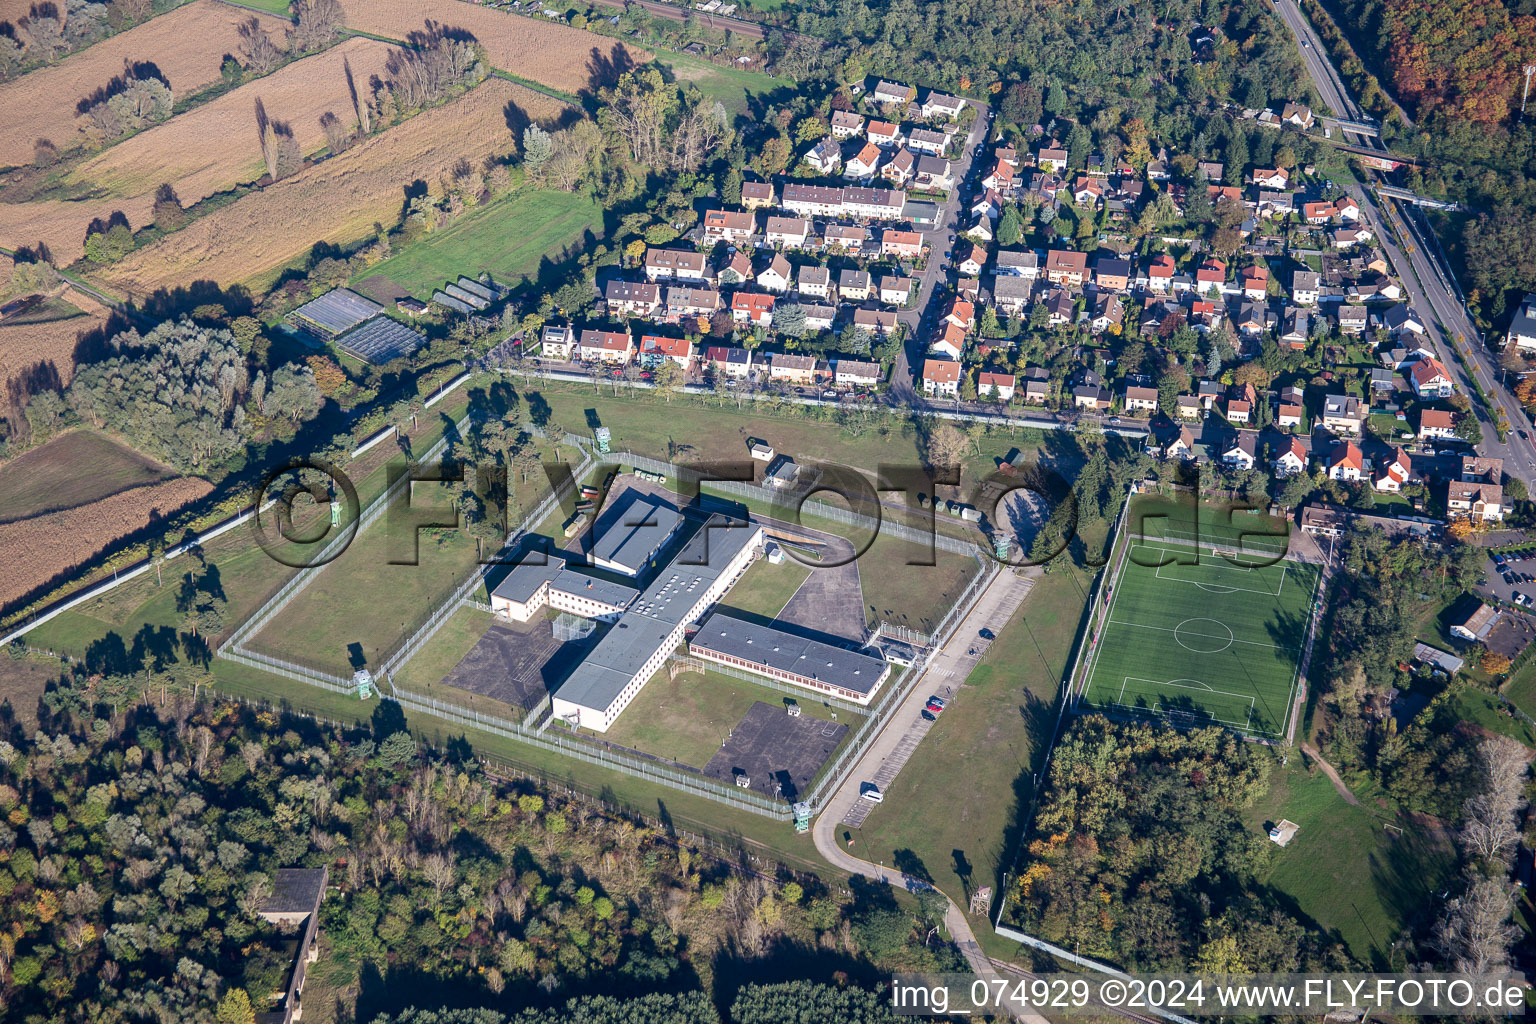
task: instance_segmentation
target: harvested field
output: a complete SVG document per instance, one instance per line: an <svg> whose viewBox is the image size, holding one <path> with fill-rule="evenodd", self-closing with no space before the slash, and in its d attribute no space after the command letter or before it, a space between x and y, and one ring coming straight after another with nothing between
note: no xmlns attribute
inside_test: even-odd
<svg viewBox="0 0 1536 1024"><path fill-rule="evenodd" d="M9 113L0 123L0 166L18 165L32 160L34 143L39 137L51 139L61 150L69 150L82 141L75 108L79 101L122 73L125 62L153 62L179 99L218 80L224 55L238 52L238 24L257 16L279 40L287 25L286 21L206 0L197 1L77 52L55 66L39 69L0 86L0 108Z"/></svg>
<svg viewBox="0 0 1536 1024"><path fill-rule="evenodd" d="M75 346L81 337L106 323L106 315L79 316L45 322L0 326L0 396L9 381L15 376L34 367L39 362L52 363L62 383L67 383L72 376Z"/></svg>
<svg viewBox="0 0 1536 1024"><path fill-rule="evenodd" d="M369 235L375 223L393 224L399 215L407 186L419 179L435 189L443 174L461 158L477 162L487 156L509 150L514 142L509 123L557 118L566 108L561 102L503 80L491 79L451 104L424 112L344 153L313 166L291 178L251 194L134 253L103 273L111 281L137 293L209 279L223 286L268 278L321 242L343 244Z"/></svg>
<svg viewBox="0 0 1536 1024"><path fill-rule="evenodd" d="M74 430L10 461L0 471L0 523L18 521L95 502L121 491L165 481L176 476L173 470L100 434L87 430Z"/></svg>
<svg viewBox="0 0 1536 1024"><path fill-rule="evenodd" d="M0 243L12 248L44 241L56 257L73 262L81 257L89 224L121 212L135 231L151 222L154 192L161 183L171 183L186 206L241 183L254 181L264 174L255 122L254 103L259 98L272 119L288 123L306 155L320 150L327 143L318 119L329 110L349 126L356 122L345 77L344 62L349 63L359 90L366 92L371 77L385 75L385 64L398 47L366 38L355 38L321 53L296 62L107 149L72 172L65 182L101 198L0 205Z"/></svg>
<svg viewBox="0 0 1536 1024"><path fill-rule="evenodd" d="M573 95L609 83L631 67L649 62L654 55L644 49L566 26L503 12L455 0L342 0L348 27L403 41L410 33L423 31L428 20L444 28L465 30L484 46L494 67Z"/></svg>
<svg viewBox="0 0 1536 1024"><path fill-rule="evenodd" d="M8 570L0 576L0 606L8 605L82 562L116 539L144 526L154 517L166 516L210 491L212 485L199 478L179 478L165 482L131 489L90 504L0 526L0 559Z"/></svg>

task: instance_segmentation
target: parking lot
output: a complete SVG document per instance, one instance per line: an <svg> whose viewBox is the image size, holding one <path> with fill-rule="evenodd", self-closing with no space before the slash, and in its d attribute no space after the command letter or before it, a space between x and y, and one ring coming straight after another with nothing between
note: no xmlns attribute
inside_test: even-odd
<svg viewBox="0 0 1536 1024"><path fill-rule="evenodd" d="M1487 595L1508 603L1523 603L1516 600L1518 594L1530 599L1536 599L1536 552L1528 555L1517 554L1505 556L1505 564L1501 567L1491 553L1486 560L1484 568L1487 582L1479 586L1479 590ZM1507 574L1511 579L1504 579Z"/></svg>

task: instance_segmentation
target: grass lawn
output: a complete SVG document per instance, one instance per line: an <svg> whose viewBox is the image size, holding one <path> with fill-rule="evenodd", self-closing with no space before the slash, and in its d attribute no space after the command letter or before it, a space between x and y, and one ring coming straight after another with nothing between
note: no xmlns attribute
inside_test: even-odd
<svg viewBox="0 0 1536 1024"><path fill-rule="evenodd" d="M656 61L670 69L677 82L695 84L708 99L719 102L733 113L746 110L748 98L786 88L785 84L762 72L718 65L698 57L668 50L657 50ZM759 0L758 9L770 9L767 5L778 6L781 0Z"/></svg>
<svg viewBox="0 0 1536 1024"><path fill-rule="evenodd" d="M782 708L787 700L798 702L806 715L830 720L835 712L838 721L855 729L862 719L847 712L830 709L810 692L792 694L715 672L681 674L675 679L668 679L664 671L651 678L614 725L602 737L607 740L701 769L721 746L729 733L756 701Z"/></svg>
<svg viewBox="0 0 1536 1024"><path fill-rule="evenodd" d="M417 564L391 564L391 559L410 558L410 543L404 532L392 542L387 516L358 534L348 549L330 564L250 641L254 649L338 675L349 675L360 661L377 671L381 661L426 620L433 610L476 568L476 544L466 531L421 531ZM413 506L425 509L442 508L447 500L431 496L437 485L417 484Z"/></svg>
<svg viewBox="0 0 1536 1024"><path fill-rule="evenodd" d="M57 663L39 656L17 656L22 653L14 648L8 648L5 656L0 656L0 700L9 702L18 720L29 732L38 726L38 702L45 691L48 683L58 678L62 667Z"/></svg>
<svg viewBox="0 0 1536 1024"><path fill-rule="evenodd" d="M1009 868L1024 810L1032 797L1033 773L1039 769L1057 721L1056 703L1082 617L1089 574L1058 568L1040 577L1025 602L962 687L855 837L854 854L930 879L963 907L973 889L991 884L998 893L1003 872ZM983 941L995 935L978 921L977 930Z"/></svg>
<svg viewBox="0 0 1536 1024"><path fill-rule="evenodd" d="M1461 686L1452 699L1452 705L1459 717L1490 732L1514 739L1527 747L1536 747L1536 732L1523 720L1503 710L1504 706L1496 697L1468 686Z"/></svg>
<svg viewBox="0 0 1536 1024"><path fill-rule="evenodd" d="M938 549L934 551L935 565L909 565L909 561L927 557L927 551L921 546L882 532L858 560L867 622L873 625L882 620L924 632L932 632L978 570L975 558Z"/></svg>
<svg viewBox="0 0 1536 1024"><path fill-rule="evenodd" d="M492 615L474 607L462 606L455 611L433 636L395 675L392 681L400 688L425 693L427 687L441 681L469 652L486 632L493 620ZM441 699L451 688L437 688L432 695Z"/></svg>
<svg viewBox="0 0 1536 1024"><path fill-rule="evenodd" d="M1287 848L1270 847L1271 865L1261 880L1295 901L1297 911L1342 940L1356 957L1378 969L1386 969L1389 947L1412 922L1410 916L1424 907L1427 890L1439 891L1454 872L1456 855L1448 840L1405 817L1400 818L1376 807L1373 793L1356 788L1361 805L1347 804L1321 771L1309 771L1295 754L1288 765L1273 768L1270 792L1249 812L1249 824L1256 830L1285 817L1302 827ZM1401 835L1383 827L1387 823L1403 828Z"/></svg>
<svg viewBox="0 0 1536 1024"><path fill-rule="evenodd" d="M395 255L358 275L363 279L381 276L413 296L426 300L438 288L462 274L473 278L486 270L502 285L512 285L537 274L545 257L557 263L566 247L579 243L586 231L602 234L602 210L589 196L540 190L479 206L465 213L450 226L402 247Z"/></svg>
<svg viewBox="0 0 1536 1024"><path fill-rule="evenodd" d="M731 609L775 617L811 573L811 567L787 556L779 565L773 565L765 558L757 559L723 600L723 605Z"/></svg>
<svg viewBox="0 0 1536 1024"><path fill-rule="evenodd" d="M241 0L245 6L257 8L287 18L290 14L290 0Z"/></svg>
<svg viewBox="0 0 1536 1024"><path fill-rule="evenodd" d="M1536 659L1528 662L1513 674L1503 687L1503 692L1518 708L1536 718Z"/></svg>
<svg viewBox="0 0 1536 1024"><path fill-rule="evenodd" d="M17 458L0 471L0 522L10 522L92 503L125 490L174 478L176 472L96 432L77 429Z"/></svg>

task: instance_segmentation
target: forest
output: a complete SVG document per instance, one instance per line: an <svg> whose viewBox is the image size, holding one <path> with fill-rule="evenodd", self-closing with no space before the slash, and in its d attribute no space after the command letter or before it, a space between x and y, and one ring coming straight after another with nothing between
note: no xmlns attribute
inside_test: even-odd
<svg viewBox="0 0 1536 1024"><path fill-rule="evenodd" d="M1244 823L1241 813L1265 793L1275 754L1217 727L1182 731L1160 724L1112 722L1098 715L1075 720L1055 749L1048 780L1011 896L1027 932L1139 971L1238 970L1261 972L1340 970L1351 966L1346 950L1288 913L1254 880L1270 859L1267 839Z"/></svg>
<svg viewBox="0 0 1536 1024"><path fill-rule="evenodd" d="M884 886L829 887L811 875L769 874L703 855L660 828L610 815L523 781L515 785L485 775L476 762L421 749L389 702L377 708L371 728L341 730L294 716L192 698L173 687L162 702L97 703L126 694L78 677L60 683L79 698L42 707L41 728L28 740L2 707L6 738L0 745L0 1004L15 1022L249 1024L284 989L295 936L257 918L278 867L329 867L331 887L321 909L320 961L310 967L306 993L330 992L337 1019L367 1024L384 1013L392 1023L656 1020L767 1022L792 998L779 989L744 985L796 976L816 985L813 1002L828 1009L806 1021L880 1020L855 983L873 981L876 969L954 970L960 961L952 947L923 941L943 899L899 906ZM445 1016L408 1012L425 1004L486 1011Z"/></svg>

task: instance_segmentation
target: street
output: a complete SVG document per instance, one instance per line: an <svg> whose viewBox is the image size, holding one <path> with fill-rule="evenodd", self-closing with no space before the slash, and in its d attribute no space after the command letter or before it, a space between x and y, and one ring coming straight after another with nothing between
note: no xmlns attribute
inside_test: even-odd
<svg viewBox="0 0 1536 1024"><path fill-rule="evenodd" d="M1504 383L1496 354L1487 349L1465 306L1456 299L1452 279L1433 242L1426 246L1427 230L1419 224L1420 214L1410 206L1404 211L1395 200L1384 201L1386 212L1370 189L1355 186L1348 190L1360 205L1363 221L1374 231L1388 259L1400 277L1410 306L1424 319L1427 337L1468 398L1485 436L1478 453L1504 460L1504 471L1529 483L1536 478L1536 444L1529 439L1528 419ZM1275 8L1302 45L1299 51L1320 96L1340 118L1363 121L1362 111L1349 97L1338 74L1295 0L1279 0ZM1502 411L1510 429L1507 440L1499 441L1496 425L1476 397L1480 387ZM1385 150L1379 138L1359 136L1362 146ZM1456 353L1464 355L1473 372L1469 375Z"/></svg>

